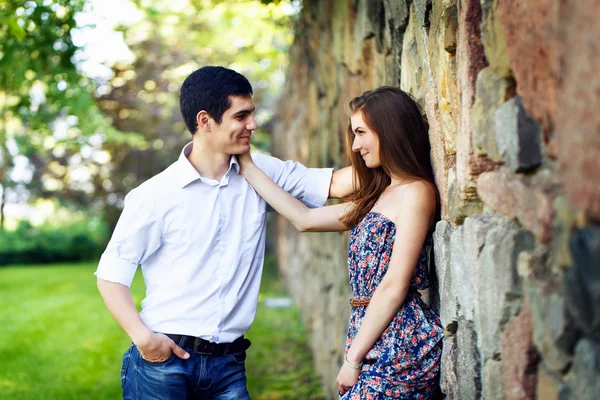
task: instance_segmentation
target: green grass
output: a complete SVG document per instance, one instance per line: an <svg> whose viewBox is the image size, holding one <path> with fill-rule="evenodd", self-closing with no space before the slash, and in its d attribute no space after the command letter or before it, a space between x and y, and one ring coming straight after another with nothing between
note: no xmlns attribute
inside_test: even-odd
<svg viewBox="0 0 600 400"><path fill-rule="evenodd" d="M129 339L112 318L104 306L97 290L93 273L97 265L91 263L43 266L2 267L0 273L0 399L56 400L81 399L121 399L119 379L122 355L129 343ZM324 399L318 379L313 371L312 362L306 343L307 338L297 309L268 309L260 302L255 322L248 335L253 344L248 352L247 365L248 387L253 399ZM270 264L266 271L261 290L261 297L283 295L284 291ZM138 273L132 286L133 299L139 304L145 292L143 281Z"/></svg>

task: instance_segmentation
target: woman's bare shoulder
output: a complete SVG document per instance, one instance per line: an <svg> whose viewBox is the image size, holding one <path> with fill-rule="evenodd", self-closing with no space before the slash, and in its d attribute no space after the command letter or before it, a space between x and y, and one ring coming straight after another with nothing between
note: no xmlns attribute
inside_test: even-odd
<svg viewBox="0 0 600 400"><path fill-rule="evenodd" d="M435 188L430 182L423 180L416 180L410 183L396 187L390 194L394 199L394 214L399 215L409 213L430 214L435 212L437 205L437 194Z"/></svg>

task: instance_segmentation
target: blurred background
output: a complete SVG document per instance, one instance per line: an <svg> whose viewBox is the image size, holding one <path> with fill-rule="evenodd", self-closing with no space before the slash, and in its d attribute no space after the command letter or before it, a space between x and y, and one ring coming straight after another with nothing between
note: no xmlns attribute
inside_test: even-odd
<svg viewBox="0 0 600 400"><path fill-rule="evenodd" d="M270 151L269 122L273 114L274 101L281 91L287 62L286 52L293 39L292 22L298 15L300 3L291 1L196 1L46 0L42 1L12 1L0 3L0 206L0 264L71 261L96 259L103 249L120 213L127 192L172 163L190 137L180 115L178 99L180 85L188 74L203 65L223 65L246 75L254 87L258 121L261 127L253 138L253 145L264 151Z"/></svg>
<svg viewBox="0 0 600 400"><path fill-rule="evenodd" d="M130 341L106 310L97 291L93 272L122 210L124 197L130 190L176 161L184 144L192 140L179 112L179 88L187 75L204 65L222 65L244 74L252 83L260 128L253 136L255 151L270 152L270 129L274 103L282 91L289 47L293 40L293 25L302 5L297 1L141 0L0 0L0 293L0 399L117 399L121 397L119 376L122 355ZM247 362L249 389L254 399L323 398L298 309L292 305L277 274L272 254L267 255L257 320L248 336L254 342ZM137 306L144 297L145 285L138 271L131 290Z"/></svg>

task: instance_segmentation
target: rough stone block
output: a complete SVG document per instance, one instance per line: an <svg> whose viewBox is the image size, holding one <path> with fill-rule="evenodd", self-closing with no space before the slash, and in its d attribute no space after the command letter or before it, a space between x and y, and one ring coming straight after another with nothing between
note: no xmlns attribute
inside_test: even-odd
<svg viewBox="0 0 600 400"><path fill-rule="evenodd" d="M469 158L468 163L470 171L474 175L478 175L484 172L494 171L498 169L500 165L485 156L477 156L473 154ZM470 195L473 198L478 199L477 194L475 193Z"/></svg>
<svg viewBox="0 0 600 400"><path fill-rule="evenodd" d="M440 305L439 314L444 328L453 321L456 321L458 304L456 295L453 289L451 270L451 237L454 231L452 225L446 220L442 220L437 223L433 238L434 242L434 250L436 271L438 279L438 296L440 300Z"/></svg>
<svg viewBox="0 0 600 400"><path fill-rule="evenodd" d="M401 82L401 73L402 67L401 62L403 38L405 29L408 22L409 10L406 4L406 0L385 0L385 20L387 25L384 31L384 36L385 52L389 54L386 58L386 76L388 84L399 87Z"/></svg>
<svg viewBox="0 0 600 400"><path fill-rule="evenodd" d="M476 320L475 310L477 305L477 296L481 272L480 257L486 238L486 233L496 225L500 223L504 218L492 216L477 215L468 218L464 221L464 225L459 227L452 233L450 241L450 248L452 289L458 301L458 315L468 320L472 321Z"/></svg>
<svg viewBox="0 0 600 400"><path fill-rule="evenodd" d="M444 339L441 362L440 383L441 389L447 396L447 400L464 400L462 399L475 400L481 398L481 370L479 362L479 357L476 346L476 332L473 330L472 323L461 318L454 326L454 331L451 333L447 333Z"/></svg>
<svg viewBox="0 0 600 400"><path fill-rule="evenodd" d="M456 167L452 167L448 173L448 216L452 223L459 225L463 224L464 220L467 216L483 212L483 205L476 196L474 199L465 199L464 195L460 193L459 186L456 176Z"/></svg>
<svg viewBox="0 0 600 400"><path fill-rule="evenodd" d="M456 336L456 365L457 385L456 383L458 397L455 399L468 400L474 400L481 399L481 368L479 354L477 350L477 334L471 322L463 320L458 320L458 330Z"/></svg>
<svg viewBox="0 0 600 400"><path fill-rule="evenodd" d="M504 34L504 29L498 14L498 0L481 0L482 13L481 38L484 45L486 57L494 71L499 76L507 78L511 76L510 61L508 55L506 42Z"/></svg>
<svg viewBox="0 0 600 400"><path fill-rule="evenodd" d="M403 47L401 63L402 67L401 72L401 89L412 94L420 103L424 103L425 95L432 86L432 75L428 60L427 34L427 30L417 19L416 6L414 2L410 7L409 23L404 34L403 43Z"/></svg>
<svg viewBox="0 0 600 400"><path fill-rule="evenodd" d="M455 162L456 150L456 139L460 100L458 94L456 68L456 58L454 54L456 50L456 31L458 27L458 12L455 4L448 4L441 2L433 2L430 17L431 24L429 28L428 47L428 62L431 67L432 79L437 98L435 103L439 113L439 124L445 151L448 156L452 156L452 166ZM452 42L453 49L451 53L447 52L448 41Z"/></svg>
<svg viewBox="0 0 600 400"><path fill-rule="evenodd" d="M467 257L467 261L473 269L479 269L479 256L486 242L486 235L489 230L501 222L503 218L491 215L478 214L467 218L464 222L464 244L463 242L465 256Z"/></svg>
<svg viewBox="0 0 600 400"><path fill-rule="evenodd" d="M556 29L559 21L559 2L552 0L537 0L533 3L520 0L503 0L498 3L498 14L503 26L512 73L518 83L517 92L522 98L526 108L535 119L541 123L546 139L554 127L556 118L557 79L560 75L557 70L559 66L556 61L557 51ZM568 99L573 97L564 97Z"/></svg>
<svg viewBox="0 0 600 400"><path fill-rule="evenodd" d="M392 25L392 29L400 31L404 29L408 23L409 10L407 6L406 0L385 0L385 15L387 21L393 21Z"/></svg>
<svg viewBox="0 0 600 400"><path fill-rule="evenodd" d="M441 360L440 379L440 385L442 392L446 394L448 399L460 399L459 393L457 393L457 381L456 366L457 358L456 337L454 333L451 337L447 332L443 340L443 344Z"/></svg>
<svg viewBox="0 0 600 400"><path fill-rule="evenodd" d="M431 0L413 0L415 16L415 22L420 26L425 27L429 27L429 21L431 9Z"/></svg>
<svg viewBox="0 0 600 400"><path fill-rule="evenodd" d="M522 172L529 171L537 167L542 164L541 139L540 128L536 121L529 116L523 106L521 100L518 96L511 99L499 107L496 113L496 137L498 150L500 155L514 172Z"/></svg>
<svg viewBox="0 0 600 400"><path fill-rule="evenodd" d="M600 227L590 227L588 228L575 230L570 239L570 248L573 259L573 265L564 273L565 298L569 311L577 325L585 334L600 337Z"/></svg>
<svg viewBox="0 0 600 400"><path fill-rule="evenodd" d="M514 95L514 83L512 80L500 77L494 73L492 67L487 67L481 70L477 78L476 87L476 98L471 112L472 134L472 141L475 154L479 156L486 156L492 160L498 162L502 161L497 147L496 136L496 125L495 114L499 107L508 99Z"/></svg>
<svg viewBox="0 0 600 400"><path fill-rule="evenodd" d="M476 175L471 169L470 160L473 153L471 127L471 111L475 98L475 86L478 73L488 65L481 40L480 28L482 19L482 12L479 0L461 0L459 9L456 58L457 62L457 83L459 95L459 106L456 144L457 150L457 161L456 176L460 201L469 200L477 200L476 191Z"/></svg>
<svg viewBox="0 0 600 400"><path fill-rule="evenodd" d="M345 30L345 26L349 20L350 6L349 2L343 1L332 3L331 20L331 46L330 50L334 59L335 59L336 64L341 64L344 60L344 42L346 38L344 36ZM337 74L332 77L333 78L337 78Z"/></svg>
<svg viewBox="0 0 600 400"><path fill-rule="evenodd" d="M501 370L501 362L494 359L489 359L484 365L482 377L482 398L486 400L505 400L503 389Z"/></svg>
<svg viewBox="0 0 600 400"><path fill-rule="evenodd" d="M451 267L451 273L454 289L458 304L459 312L464 318L472 320L473 316L474 302L474 283L470 274L471 270L463 251L464 235L464 227L460 226L452 233L450 245Z"/></svg>
<svg viewBox="0 0 600 400"><path fill-rule="evenodd" d="M537 387L536 391L538 399L542 400L559 400L559 396L560 386L556 379L549 375L543 367L539 369L538 374Z"/></svg>
<svg viewBox="0 0 600 400"><path fill-rule="evenodd" d="M573 0L560 1L560 18L557 19L561 49L558 59L553 64L561 67L557 91L561 95L557 97L555 138L557 143L558 160L560 165L559 175L571 202L600 221L600 144L600 136L598 132L600 125L600 77L597 72L600 61L600 47L598 39L600 37L599 4L598 0L581 1ZM537 101L544 94L538 92L535 97Z"/></svg>
<svg viewBox="0 0 600 400"><path fill-rule="evenodd" d="M425 108L429 124L429 134L431 150L431 160L435 177L436 185L440 194L441 210L441 217L445 219L448 214L448 181L447 183L449 169L455 165L455 155L449 154L446 149L446 136L442 130L440 118L440 112L437 101L438 99L437 90L433 88L428 91L425 97Z"/></svg>
<svg viewBox="0 0 600 400"><path fill-rule="evenodd" d="M575 349L575 355L572 367L565 380L567 385L560 393L561 399L593 400L597 400L600 393L600 344L596 341L589 339L582 339L577 345Z"/></svg>
<svg viewBox="0 0 600 400"><path fill-rule="evenodd" d="M428 268L429 287L421 291L422 296L421 297L423 301L437 313L439 314L440 305L439 288L439 280L436 269L435 262L434 245L432 242L427 248L428 255L426 261Z"/></svg>
<svg viewBox="0 0 600 400"><path fill-rule="evenodd" d="M451 54L456 54L457 42L458 20L458 10L455 4L445 8L441 16L441 23L444 28L443 35L443 39L444 47L445 51Z"/></svg>
<svg viewBox="0 0 600 400"><path fill-rule="evenodd" d="M563 290L561 279L556 278L542 281L530 279L525 282L526 297L531 308L533 327L533 343L540 354L548 371L559 374L564 373L571 362L571 357L566 345L572 342L577 336L576 328L572 324L565 308L565 302L562 294Z"/></svg>
<svg viewBox="0 0 600 400"><path fill-rule="evenodd" d="M358 0L357 18L356 25L354 25L354 30L355 50L359 50L363 41L374 36L377 41L377 45L378 49L381 49L383 36L383 30L384 26L381 25L381 20L380 16L383 11L383 3L364 0Z"/></svg>
<svg viewBox="0 0 600 400"><path fill-rule="evenodd" d="M383 85L386 83L385 72L385 56L376 50L376 40L374 37L363 41L361 49L360 67L364 86L367 89L375 88Z"/></svg>
<svg viewBox="0 0 600 400"><path fill-rule="evenodd" d="M363 40L362 32L356 32L360 29L365 29L363 28L359 28L358 16L356 7L353 5L348 8L347 17L347 22L344 26L343 43L343 63L350 74L355 75L361 74L359 63L360 52L359 50ZM307 64L303 63L304 68L307 68ZM292 50L297 47L293 46Z"/></svg>
<svg viewBox="0 0 600 400"><path fill-rule="evenodd" d="M548 260L549 258L549 250L544 246L539 246L531 251L524 251L519 254L517 262L517 271L520 277L528 279L543 279L548 277L550 273L550 269Z"/></svg>
<svg viewBox="0 0 600 400"><path fill-rule="evenodd" d="M533 344L533 332L532 313L529 305L525 303L520 313L515 317L509 321L501 337L501 369L505 398L508 400L516 400L535 399L535 392L537 380L537 371L540 358Z"/></svg>
<svg viewBox="0 0 600 400"><path fill-rule="evenodd" d="M546 170L542 170L532 177L525 177L513 174L507 167L502 167L496 171L486 172L479 177L477 189L480 197L486 205L509 217L518 219L522 226L533 233L542 244L549 244L551 237L554 212L553 202L560 188L552 172Z"/></svg>
<svg viewBox="0 0 600 400"><path fill-rule="evenodd" d="M528 232L519 228L518 224L501 219L488 227L484 245L478 263L479 267L478 280L476 284L477 300L475 310L476 315L475 320L478 333L480 351L484 362L491 358L500 351L499 346L500 333L509 319L516 315L521 306L521 281L517 271L517 261L519 253L533 247L534 237Z"/></svg>
<svg viewBox="0 0 600 400"><path fill-rule="evenodd" d="M554 202L555 216L553 223L553 229L551 245L552 251L552 270L556 273L561 273L571 267L573 263L572 255L569 246L572 231L574 227L585 225L586 215L585 211L576 208L571 204L566 195L558 195Z"/></svg>

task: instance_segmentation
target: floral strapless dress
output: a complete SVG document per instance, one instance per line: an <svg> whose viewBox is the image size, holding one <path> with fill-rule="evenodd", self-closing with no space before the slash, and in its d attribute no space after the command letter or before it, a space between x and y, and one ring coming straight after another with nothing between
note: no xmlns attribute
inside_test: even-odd
<svg viewBox="0 0 600 400"><path fill-rule="evenodd" d="M410 283L410 289L402 305L390 323L365 357L359 381L340 398L346 400L395 399L430 399L437 389L439 375L443 330L440 319L421 299L417 291L429 287L428 270L428 254L432 242L428 239L420 255L415 272ZM384 215L376 212L369 212L351 232L348 259L349 277L354 298L370 299L386 273L392 253L396 230L395 224ZM347 352L362 323L367 307L355 307L351 313L346 348Z"/></svg>

